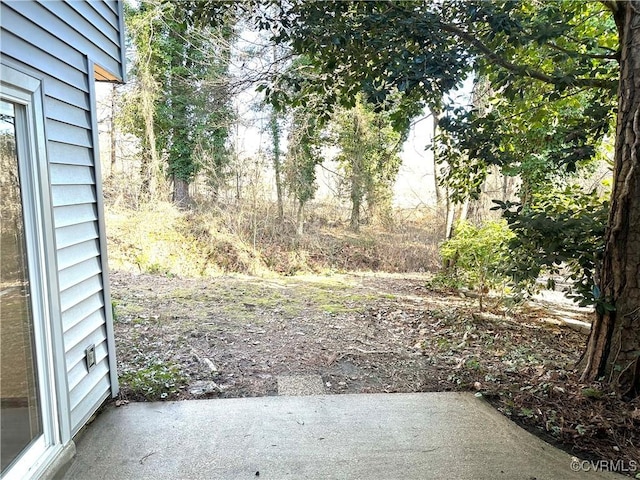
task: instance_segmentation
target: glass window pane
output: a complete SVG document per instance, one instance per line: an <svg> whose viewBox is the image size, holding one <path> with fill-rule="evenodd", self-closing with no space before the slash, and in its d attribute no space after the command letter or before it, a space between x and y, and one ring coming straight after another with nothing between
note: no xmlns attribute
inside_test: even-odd
<svg viewBox="0 0 640 480"><path fill-rule="evenodd" d="M31 442L43 433L34 348L34 327L27 262L24 217L22 207L18 157L16 137L21 131L16 126L16 105L0 99L0 316L0 435L1 471L5 470Z"/></svg>

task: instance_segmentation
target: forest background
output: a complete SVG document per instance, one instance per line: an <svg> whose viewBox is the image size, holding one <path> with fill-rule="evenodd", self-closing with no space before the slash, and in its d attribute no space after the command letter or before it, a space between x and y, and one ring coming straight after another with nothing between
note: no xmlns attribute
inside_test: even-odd
<svg viewBox="0 0 640 480"><path fill-rule="evenodd" d="M321 102L276 110L265 96L265 86L303 66L302 60L273 42L247 19L235 18L218 28L190 25L176 6L169 3L145 2L127 9L129 44L129 82L125 85L98 85L103 172L109 208L118 229L118 210L133 208L140 215L156 207L174 211L176 221L188 215L200 215L194 223L202 234L225 230L230 235L219 248L235 250L236 259L197 262L202 270L259 273L261 268L287 273L322 268L378 268L389 271L435 271L440 267L439 244L453 235L455 224L466 221L477 227L500 218L493 201L518 201L522 183L518 169L506 172L494 165L484 165L464 186L465 169L450 163L433 146L438 133L431 109L414 105L414 111L402 112L403 104L386 112L374 112L376 106L360 97L353 108L340 107L327 118ZM594 155L573 171L554 174L555 191L574 188L605 200L610 185L613 141L611 136L603 137ZM471 74L446 96L449 104L466 111L489 110L496 97L487 80ZM143 271L162 269L177 274L193 262L173 261L157 245L138 257L127 259ZM309 239L326 240L333 258L320 258ZM361 265L341 253L342 247L360 249ZM541 177L546 165L526 165ZM405 115L401 127L393 116ZM123 256L114 251L116 267ZM138 226L140 218L130 220Z"/></svg>
<svg viewBox="0 0 640 480"><path fill-rule="evenodd" d="M404 271L434 269L438 244L445 271L441 279L450 286L476 287L482 295L491 289L519 298L534 291L541 277L553 288L558 274L564 276L567 293L585 306L595 306L594 328L582 363L584 380L607 374L625 395L636 396L640 379L637 318L638 280L634 279L637 151L634 70L633 5L615 2L545 5L534 2L456 3L426 5L419 3L315 3L241 2L143 2L129 9L128 22L132 52L132 81L118 100L114 87L109 117L111 151L106 181L113 204L140 207L164 227L174 221L172 233L145 232L146 219L137 217L131 227L146 238L115 234L114 242L129 242L111 258L150 272L201 274L223 271L294 273L308 269L338 268ZM432 117L433 198L408 214L393 205L394 189L402 161L399 154L416 117ZM136 159L118 167L117 128L138 147ZM317 202L319 170L332 172L330 201ZM161 262L149 239L182 244L182 250L170 249ZM243 150L241 139L254 136L256 121L263 141L251 154ZM248 103L251 88L265 97ZM188 267L188 272L173 272L174 266ZM613 182L607 178L607 164L614 173Z"/></svg>
<svg viewBox="0 0 640 480"><path fill-rule="evenodd" d="M637 459L640 380L640 216L639 144L640 93L634 76L640 69L640 30L632 28L640 18L634 2L411 2L197 1L167 2L156 0L127 5L129 76L127 85L107 85L99 100L100 137L110 259L115 289L124 392L142 384L142 395L192 395L189 382L210 380L211 368L193 361L192 348L230 358L215 378L229 383L226 390L214 385L207 395L272 393L272 376L295 365L307 374L312 365L337 391L412 391L416 389L472 389L497 398L500 410L598 458ZM588 339L540 324L543 314L529 315L522 302L543 287L560 290L589 311ZM316 305L297 289L307 274L320 283L342 279L320 296L348 303ZM362 282L385 286L371 307L366 293L355 306L346 286L354 272ZM268 294L270 284L279 290L296 289L289 301L303 303L304 313L290 319ZM231 289L241 310L228 308L208 324L199 319ZM367 321L366 340L395 331L392 347L384 342L369 350L345 343L357 338ZM269 348L281 341L287 344L281 364L247 370L247 358L273 360ZM286 338L280 329L292 328L299 317L316 342L297 345L299 331ZM368 383L358 386L361 376L334 372L346 359L367 373ZM444 313L439 303L451 305L459 291L480 301ZM266 330L249 330L257 320L276 329L266 344ZM404 295L400 301L402 288L424 291L423 300ZM167 349L171 328L176 328L175 348ZM322 364L325 348L337 350ZM252 294L258 276L261 294ZM224 329L209 338L208 328Z"/></svg>

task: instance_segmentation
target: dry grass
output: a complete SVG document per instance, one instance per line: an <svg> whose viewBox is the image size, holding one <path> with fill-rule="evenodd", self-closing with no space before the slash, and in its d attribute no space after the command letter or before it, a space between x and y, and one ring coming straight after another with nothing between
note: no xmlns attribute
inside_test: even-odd
<svg viewBox="0 0 640 480"><path fill-rule="evenodd" d="M286 217L283 222L278 221L275 205L267 202L221 206L209 205L182 212L167 201L136 208L108 205L106 209L111 268L119 270L185 276L209 276L232 272L263 276L274 274L290 275L309 272L344 271L424 272L433 271L439 267L438 245L443 222L431 210L394 211L395 225L372 224L363 226L359 234L347 230L347 212L338 209L333 205L313 205L309 208L305 234L296 236L294 222Z"/></svg>

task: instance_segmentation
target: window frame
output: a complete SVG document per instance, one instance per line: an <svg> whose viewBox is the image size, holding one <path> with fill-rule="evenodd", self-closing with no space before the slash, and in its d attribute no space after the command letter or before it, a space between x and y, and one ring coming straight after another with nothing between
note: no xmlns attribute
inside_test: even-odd
<svg viewBox="0 0 640 480"><path fill-rule="evenodd" d="M16 145L19 156L18 161L27 254L27 261L31 295L31 305L34 322L36 368L38 377L43 425L43 434L21 453L14 463L2 476L3 480L22 479L37 477L61 451L64 443L70 440L68 397L66 393L66 374L57 278L57 265L46 141L44 109L43 81L3 62L0 66L0 98L15 105L16 127Z"/></svg>

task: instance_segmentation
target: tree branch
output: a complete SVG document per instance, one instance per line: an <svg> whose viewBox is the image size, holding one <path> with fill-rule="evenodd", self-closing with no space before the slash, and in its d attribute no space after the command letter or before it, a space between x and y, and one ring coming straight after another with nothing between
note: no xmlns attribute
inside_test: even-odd
<svg viewBox="0 0 640 480"><path fill-rule="evenodd" d="M510 62L496 53L475 37L467 32L454 25L440 22L440 26L443 30L453 34L466 43L474 47L487 58L496 64L514 73L522 76L536 79L549 84L596 88L611 88L615 86L615 81L607 79L589 78L576 78L570 81L565 78L552 76L526 66L518 65Z"/></svg>
<svg viewBox="0 0 640 480"><path fill-rule="evenodd" d="M549 42L548 45L552 48L567 54L571 56L577 56L595 59L619 60L620 56L618 53L606 54L594 54L577 52L569 50L565 48L559 46L553 43Z"/></svg>

